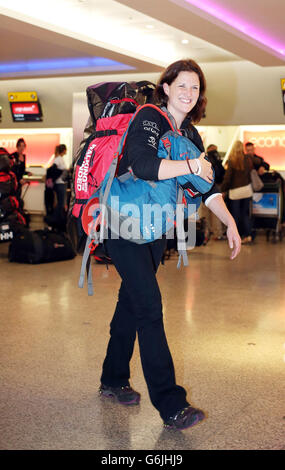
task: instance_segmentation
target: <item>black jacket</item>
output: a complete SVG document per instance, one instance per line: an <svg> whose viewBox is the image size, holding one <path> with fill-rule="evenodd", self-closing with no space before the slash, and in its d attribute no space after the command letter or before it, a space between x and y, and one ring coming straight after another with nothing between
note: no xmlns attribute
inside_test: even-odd
<svg viewBox="0 0 285 470"><path fill-rule="evenodd" d="M253 156L254 167L257 171L261 166L263 167L267 170L265 171L269 171L270 167L270 165L261 157L255 154Z"/></svg>
<svg viewBox="0 0 285 470"><path fill-rule="evenodd" d="M9 156L12 161L12 165L11 170L16 176L18 182L22 179L25 174L27 174L26 169L26 155L23 155L24 159L24 161L20 161L19 158L19 153L17 152L15 152Z"/></svg>
<svg viewBox="0 0 285 470"><path fill-rule="evenodd" d="M160 138L171 129L166 119L155 109L149 107L141 110L136 117L130 126L122 159L119 166L118 177L128 171L130 165L135 176L144 180L148 180L157 181L159 169L162 159L157 156L158 145ZM201 152L205 152L202 140L197 130L194 126L189 127L189 120L185 119L181 126L181 130L197 147ZM211 195L219 192L218 188L214 185L212 189L202 197L203 203Z"/></svg>
<svg viewBox="0 0 285 470"><path fill-rule="evenodd" d="M219 154L216 150L212 150L207 152L207 156L213 167L215 172L215 182L218 184L222 184L225 173L225 170L220 159Z"/></svg>

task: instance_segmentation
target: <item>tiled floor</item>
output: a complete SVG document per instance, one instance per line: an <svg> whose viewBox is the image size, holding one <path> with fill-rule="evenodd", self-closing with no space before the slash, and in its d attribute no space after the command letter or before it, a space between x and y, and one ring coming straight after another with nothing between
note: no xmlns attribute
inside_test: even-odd
<svg viewBox="0 0 285 470"><path fill-rule="evenodd" d="M226 242L214 242L190 252L190 267L176 270L176 255L160 268L158 276L164 301L165 326L176 369L177 382L187 388L189 401L207 412L209 418L196 427L182 432L164 430L158 412L151 406L142 372L137 344L131 364L133 386L142 393L142 401L139 407L126 408L98 396L97 391L109 333L109 325L115 305L119 279L112 265L108 270L103 266L95 264L93 269L95 293L94 297L88 297L87 290L77 289L77 283L81 259L42 265L25 265L9 263L6 257L7 243L0 246L1 291L0 370L0 449L250 449L285 449L285 242L274 245L259 236L254 246L245 246L237 260L230 261Z"/></svg>

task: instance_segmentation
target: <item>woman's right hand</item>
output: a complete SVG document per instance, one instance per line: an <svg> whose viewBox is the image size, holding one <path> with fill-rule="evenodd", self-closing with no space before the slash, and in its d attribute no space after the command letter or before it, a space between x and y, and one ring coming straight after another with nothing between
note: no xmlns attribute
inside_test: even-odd
<svg viewBox="0 0 285 470"><path fill-rule="evenodd" d="M203 152L198 159L201 165L201 172L199 176L205 180L206 181L210 183L213 181L213 171L211 163L207 160L205 158L205 153Z"/></svg>

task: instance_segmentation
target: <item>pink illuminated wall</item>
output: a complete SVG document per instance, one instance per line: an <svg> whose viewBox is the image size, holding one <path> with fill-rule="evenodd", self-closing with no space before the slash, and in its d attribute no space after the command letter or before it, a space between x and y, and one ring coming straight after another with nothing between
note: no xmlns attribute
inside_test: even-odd
<svg viewBox="0 0 285 470"><path fill-rule="evenodd" d="M264 158L270 165L272 169L281 170L285 170L285 130L273 130L269 131L261 131L257 132L249 131L244 131L243 138L244 143L248 142L252 142L255 146L255 153L260 156Z"/></svg>
<svg viewBox="0 0 285 470"><path fill-rule="evenodd" d="M26 152L26 165L39 165L46 166L54 152L56 146L60 144L60 134L56 133L52 134L43 133L33 134L25 134L25 131L20 134L0 134L0 147L6 148L12 154L16 149L16 143L19 137L23 137L27 145Z"/></svg>

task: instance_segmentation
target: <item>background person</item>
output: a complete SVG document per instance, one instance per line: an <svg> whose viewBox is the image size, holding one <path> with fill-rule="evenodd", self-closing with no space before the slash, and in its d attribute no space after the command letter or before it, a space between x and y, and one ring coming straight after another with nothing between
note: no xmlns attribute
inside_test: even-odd
<svg viewBox="0 0 285 470"><path fill-rule="evenodd" d="M23 179L24 175L32 176L32 172L26 171L26 154L25 156L26 144L24 138L19 138L16 145L16 149L17 149L14 153L10 154L11 166L11 170L16 176L17 181L18 185L17 190L17 196L20 200L22 190L22 186L28 182Z"/></svg>
<svg viewBox="0 0 285 470"><path fill-rule="evenodd" d="M208 232L209 230L209 236L212 236L214 240L218 241L226 239L224 235L224 228L220 220L216 217L214 213L210 210L202 203L199 209L199 215L201 218L205 218ZM207 148L207 156L213 167L215 172L215 183L219 190L225 174L225 170L222 164L220 155L219 155L217 146L211 143Z"/></svg>
<svg viewBox="0 0 285 470"><path fill-rule="evenodd" d="M239 231L242 237L242 243L252 243L252 224L250 212L250 205L252 201L253 192L251 184L251 178L250 173L253 167L252 160L252 156L244 154L244 150L243 143L238 140L234 144L228 158L228 163L227 168L221 188L223 193L228 192L230 206L230 210L234 218Z"/></svg>
<svg viewBox="0 0 285 470"><path fill-rule="evenodd" d="M66 184L65 179L68 173L66 165L63 157L67 154L67 149L65 144L61 144L55 147L55 158L53 163L56 165L57 169L61 171L60 175L55 181L54 186L54 190L56 194L57 198L57 204L54 211L54 218L56 221L60 221L64 218L65 214L66 196Z"/></svg>
<svg viewBox="0 0 285 470"><path fill-rule="evenodd" d="M219 185L223 182L224 175L225 173L225 169L222 164L221 157L218 151L218 147L215 144L211 144L207 147L207 151L206 151L208 159L209 159L214 169L215 173L215 183Z"/></svg>
<svg viewBox="0 0 285 470"><path fill-rule="evenodd" d="M248 141L245 145L245 155L246 155L252 158L252 160L254 167L258 172L261 176L264 172L263 168L264 169L269 172L270 166L267 162L265 162L263 158L255 154L255 147L253 143L249 142Z"/></svg>

